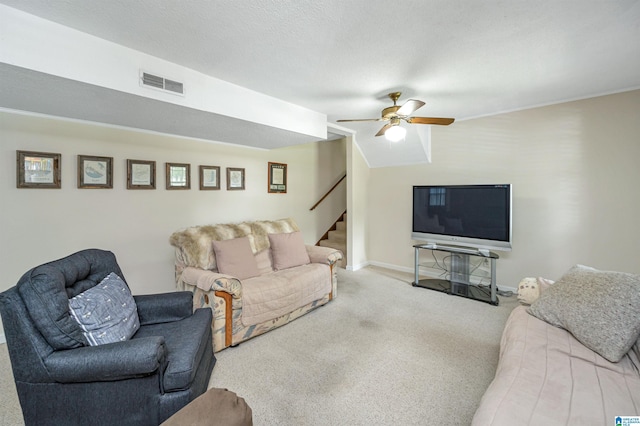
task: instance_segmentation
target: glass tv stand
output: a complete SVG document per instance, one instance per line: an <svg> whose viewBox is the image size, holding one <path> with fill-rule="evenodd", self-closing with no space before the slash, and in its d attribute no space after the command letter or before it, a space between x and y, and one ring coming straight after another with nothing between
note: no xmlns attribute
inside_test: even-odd
<svg viewBox="0 0 640 426"><path fill-rule="evenodd" d="M419 244L413 246L415 251L415 277L412 285L443 292L484 302L494 305L499 305L497 294L495 263L499 256L491 251L469 249L431 244ZM422 250L430 250L432 254L431 260L421 262L420 255ZM420 279L420 273L433 277ZM436 252L440 252L438 257Z"/></svg>

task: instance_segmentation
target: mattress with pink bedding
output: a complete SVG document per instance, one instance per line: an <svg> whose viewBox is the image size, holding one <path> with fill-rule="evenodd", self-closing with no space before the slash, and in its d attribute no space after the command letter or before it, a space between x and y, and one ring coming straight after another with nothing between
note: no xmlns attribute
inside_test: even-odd
<svg viewBox="0 0 640 426"><path fill-rule="evenodd" d="M612 363L584 346L567 331L553 326L529 314L525 306L519 306L513 310L506 324L501 341L499 362L495 377L483 397L473 420L473 426L564 425L615 425L615 418L619 416L640 416L640 339L630 351L617 363Z"/></svg>

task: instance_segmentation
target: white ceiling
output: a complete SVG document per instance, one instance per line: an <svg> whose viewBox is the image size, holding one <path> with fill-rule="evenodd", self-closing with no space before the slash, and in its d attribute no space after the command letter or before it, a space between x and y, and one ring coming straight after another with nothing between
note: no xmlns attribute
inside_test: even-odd
<svg viewBox="0 0 640 426"><path fill-rule="evenodd" d="M427 103L413 115L466 119L640 88L640 0L399 0L394 2L365 0L260 0L256 1L164 0L0 0L3 4L217 78L327 115L329 124L341 118L374 118L391 102L385 95L392 91L403 91L401 101L416 97ZM416 155L416 147L426 146L412 129L404 142L394 145L373 137L383 123L341 123L357 132L357 141L372 167L426 161L426 155ZM39 112L47 111L23 82L47 77L1 63L0 74L5 82L12 78L13 93L2 84L4 102L0 98L0 106ZM217 125L226 129L216 140L260 147L259 137L286 138L286 132L263 131L251 123L217 117ZM78 105L77 96L72 107L59 104L55 107L79 118L137 127L123 119L105 106L89 113ZM206 138L208 117L198 117L153 130ZM156 100L136 99L161 113L168 108ZM101 90L69 82L70 90ZM310 138L293 134L291 143L307 143ZM193 121L202 124L202 134L193 134ZM183 110L188 117L198 112Z"/></svg>

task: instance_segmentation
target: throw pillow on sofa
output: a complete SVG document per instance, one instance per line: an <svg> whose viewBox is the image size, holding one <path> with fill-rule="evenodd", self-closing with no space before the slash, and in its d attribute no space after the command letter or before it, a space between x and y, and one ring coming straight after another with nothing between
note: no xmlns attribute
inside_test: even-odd
<svg viewBox="0 0 640 426"><path fill-rule="evenodd" d="M258 269L254 255L252 251L250 242L248 237L237 238L218 241L212 241L213 248L216 258L217 269L219 273L230 275L242 280L260 275Z"/></svg>
<svg viewBox="0 0 640 426"><path fill-rule="evenodd" d="M582 343L611 362L618 362L631 348L640 336L640 276L622 272L602 271L582 265L576 265L545 291L540 296L528 309L529 313L550 324L567 330Z"/></svg>
<svg viewBox="0 0 640 426"><path fill-rule="evenodd" d="M97 285L68 300L71 316L76 320L82 329L83 333L90 345L94 346L128 340L140 327L139 319L135 302L128 287L118 275L112 272Z"/></svg>
<svg viewBox="0 0 640 426"><path fill-rule="evenodd" d="M299 231L290 233L270 234L268 236L272 252L274 270L280 270L311 263L301 232Z"/></svg>

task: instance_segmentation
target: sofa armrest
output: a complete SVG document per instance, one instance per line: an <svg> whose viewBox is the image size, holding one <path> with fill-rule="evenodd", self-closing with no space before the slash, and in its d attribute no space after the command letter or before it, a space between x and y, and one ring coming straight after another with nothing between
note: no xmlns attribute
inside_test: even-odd
<svg viewBox="0 0 640 426"><path fill-rule="evenodd" d="M164 323L177 321L191 316L193 312L193 297L191 292L185 291L180 292L176 292L148 295L138 295L134 296L137 308L140 324L141 325Z"/></svg>
<svg viewBox="0 0 640 426"><path fill-rule="evenodd" d="M52 378L61 383L72 383L119 380L152 374L162 366L166 361L166 350L164 337L154 336L96 346L88 346L67 350L55 351L44 360L45 365Z"/></svg>
<svg viewBox="0 0 640 426"><path fill-rule="evenodd" d="M333 248L320 246L316 246L306 245L307 252L309 256L312 263L321 263L330 265L334 264L343 258L343 253L339 250Z"/></svg>
<svg viewBox="0 0 640 426"><path fill-rule="evenodd" d="M183 270L182 279L185 284L197 287L205 291L220 291L228 293L235 299L240 299L242 295L242 288L241 281L237 278L232 276L198 268L191 267L187 267Z"/></svg>

